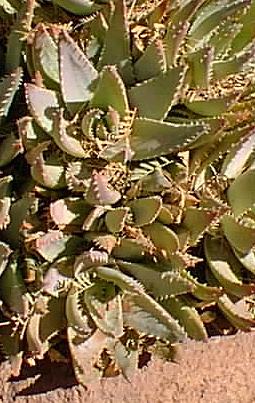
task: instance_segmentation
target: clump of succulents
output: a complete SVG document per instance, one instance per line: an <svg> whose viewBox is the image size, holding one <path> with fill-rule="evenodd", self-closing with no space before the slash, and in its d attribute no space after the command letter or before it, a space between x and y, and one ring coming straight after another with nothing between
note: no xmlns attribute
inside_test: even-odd
<svg viewBox="0 0 255 403"><path fill-rule="evenodd" d="M144 352L166 353L173 344L189 337L200 340L216 332L225 334L241 329L247 331L254 327L255 258L254 253L255 238L254 91L254 33L248 26L255 16L255 1L218 1L199 0L173 1L71 1L53 1L52 9L60 16L58 25L43 2L23 2L24 10L8 2L22 18L23 30L12 30L7 42L12 44L12 36L24 34L14 60L6 57L6 75L1 82L0 112L3 137L1 144L0 213L1 239L0 282L1 318L0 339L4 353L10 357L14 374L18 375L23 361L31 363L48 353L54 358L59 340L67 340L77 380L85 385L95 378L123 373L129 379ZM67 13L74 13L74 24L67 23ZM16 116L15 105L20 105L22 116ZM22 67L25 71L25 83L21 87ZM27 112L22 97L24 88Z"/></svg>

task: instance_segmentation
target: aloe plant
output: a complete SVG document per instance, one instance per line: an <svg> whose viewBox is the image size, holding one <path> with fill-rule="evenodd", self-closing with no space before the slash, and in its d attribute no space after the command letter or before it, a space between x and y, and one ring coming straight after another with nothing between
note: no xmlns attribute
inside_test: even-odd
<svg viewBox="0 0 255 403"><path fill-rule="evenodd" d="M71 25L54 25L43 4L25 14L27 23L24 41L15 60L16 70L2 81L4 117L21 80L21 64L31 76L24 85L28 114L17 121L18 139L9 135L2 143L3 150L0 223L3 254L1 263L0 290L4 326L0 328L0 340L7 355L11 357L13 373L18 375L23 357L42 358L47 351L53 352L57 334L65 335L68 343L77 380L84 384L103 376L122 374L129 379L145 350L159 349L162 342L168 347L189 337L204 341L212 328L218 332L229 333L238 329L249 330L254 326L253 297L255 288L254 239L254 137L253 118L254 78L251 67L254 59L254 31L247 31L246 23L254 16L254 1L220 1L193 0L156 3L116 1L54 1L54 9L65 20L65 15L88 16L82 23L85 31ZM28 176L23 183L17 172L19 165ZM225 318L223 331L217 322L220 316ZM14 10L22 14L23 10L13 3ZM14 167L10 175L9 164Z"/></svg>

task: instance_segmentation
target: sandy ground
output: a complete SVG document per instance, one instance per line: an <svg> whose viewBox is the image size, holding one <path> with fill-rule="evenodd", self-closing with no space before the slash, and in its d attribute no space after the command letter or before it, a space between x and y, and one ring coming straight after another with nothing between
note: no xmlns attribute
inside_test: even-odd
<svg viewBox="0 0 255 403"><path fill-rule="evenodd" d="M190 342L180 347L177 363L172 363L155 360L146 367L135 374L130 384L121 377L103 380L98 384L94 384L87 390L83 387L76 384L71 368L60 364L50 364L42 361L37 367L23 371L23 377L17 381L9 379L9 368L7 363L2 364L0 382L0 398L2 402L17 402L56 403L69 402L76 403L80 402L97 403L193 403L255 403L255 384L254 380L255 368L255 334L253 333L212 339L207 343L197 342Z"/></svg>

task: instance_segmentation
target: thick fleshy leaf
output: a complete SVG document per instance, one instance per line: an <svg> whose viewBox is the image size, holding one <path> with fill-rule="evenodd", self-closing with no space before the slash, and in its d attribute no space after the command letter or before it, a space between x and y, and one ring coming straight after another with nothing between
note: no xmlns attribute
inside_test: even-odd
<svg viewBox="0 0 255 403"><path fill-rule="evenodd" d="M194 15L198 9L204 2L205 4L205 0L188 0L181 2L177 2L174 4L175 8L172 12L173 14L171 18L172 25L176 25L184 21L189 21Z"/></svg>
<svg viewBox="0 0 255 403"><path fill-rule="evenodd" d="M59 72L59 66L58 47L56 42L42 23L37 28L34 39L33 44L33 55L34 69L40 71L45 84L50 87L54 86L58 86L60 81Z"/></svg>
<svg viewBox="0 0 255 403"><path fill-rule="evenodd" d="M160 305L154 300L148 296L145 298L142 296L134 294L135 295L126 295L123 302L123 308L124 324L133 328L145 334L154 336L166 339L171 342L176 342L185 340L186 336L185 332L176 320Z"/></svg>
<svg viewBox="0 0 255 403"><path fill-rule="evenodd" d="M132 261L140 261L144 259L144 255L149 253L153 248L153 244L151 244L147 241L145 237L144 236L144 240L126 238L122 238L119 243L114 248L112 252L112 255L117 258L122 259L126 259Z"/></svg>
<svg viewBox="0 0 255 403"><path fill-rule="evenodd" d="M119 295L115 295L115 288L113 284L108 283L105 281L98 281L93 285L86 290L83 295L83 299L88 309L90 314L98 329L105 333L114 337L120 337L123 333L123 324L122 313L121 300Z"/></svg>
<svg viewBox="0 0 255 403"><path fill-rule="evenodd" d="M168 227L158 222L157 222L152 223L152 224L144 226L143 229L144 233L149 237L158 250L164 254L166 258L170 258L172 253L174 253L178 250L179 246L179 241L178 237L175 232Z"/></svg>
<svg viewBox="0 0 255 403"><path fill-rule="evenodd" d="M48 133L51 133L53 125L53 116L55 112L59 109L59 104L57 95L54 91L39 87L36 85L29 83L25 85L26 94L26 98L28 107L31 114L35 119L38 125L42 128Z"/></svg>
<svg viewBox="0 0 255 403"><path fill-rule="evenodd" d="M120 76L119 75L115 66L105 66L100 74L99 79L92 98L90 102L90 107L95 108L100 108L106 112L110 107L114 110L118 112L123 119L127 114L129 108L128 105L128 101L124 84Z"/></svg>
<svg viewBox="0 0 255 403"><path fill-rule="evenodd" d="M95 170L92 174L91 180L91 184L88 190L85 198L87 202L88 203L92 205L104 206L105 205L112 205L116 203L121 198L121 194L118 191L110 189L108 183L108 179L105 175L98 173Z"/></svg>
<svg viewBox="0 0 255 403"><path fill-rule="evenodd" d="M110 19L109 29L106 33L104 45L101 57L99 61L99 69L106 65L116 65L125 83L129 84L133 82L133 73L131 63L130 47L128 29L127 14L126 5L124 0L114 0L114 10L112 15Z"/></svg>
<svg viewBox="0 0 255 403"><path fill-rule="evenodd" d="M2 301L6 304L9 309L13 311L22 315L25 315L27 308L26 293L26 289L23 278L22 273L20 269L18 261L17 254L13 254L7 266L2 274L0 278L0 292Z"/></svg>
<svg viewBox="0 0 255 403"><path fill-rule="evenodd" d="M88 156L86 152L82 146L82 142L72 134L75 133L76 128L69 122L66 119L65 121L62 108L59 112L54 113L53 118L54 121L52 130L51 135L56 143L60 149L68 154L78 158L85 158Z"/></svg>
<svg viewBox="0 0 255 403"><path fill-rule="evenodd" d="M223 230L225 235L232 247L233 247L242 253L248 253L255 245L255 230L254 223L252 227L244 224L246 223L238 222L235 218L227 215L222 218L221 223Z"/></svg>
<svg viewBox="0 0 255 403"><path fill-rule="evenodd" d="M137 108L140 116L143 117L160 120L165 118L172 106L178 99L180 88L183 82L186 71L185 67L177 67L168 70L160 74L154 78L137 85L131 88L128 93L131 104L133 108Z"/></svg>
<svg viewBox="0 0 255 403"><path fill-rule="evenodd" d="M181 45L184 40L190 25L186 18L182 20L175 23L171 20L167 28L167 31L164 39L165 59L166 57L167 66L170 67L174 65L176 61L178 54Z"/></svg>
<svg viewBox="0 0 255 403"><path fill-rule="evenodd" d="M156 219L160 212L162 205L162 199L158 196L154 196L156 197L141 198L133 200L126 205L130 208L133 215L134 225L138 227L139 227L153 223Z"/></svg>
<svg viewBox="0 0 255 403"><path fill-rule="evenodd" d="M19 68L18 68L8 75L1 79L0 84L0 119L7 116L9 109L11 105L16 92L18 89L22 79L23 73L23 72L20 66Z"/></svg>
<svg viewBox="0 0 255 403"><path fill-rule="evenodd" d="M148 119L136 118L134 120L132 133L130 137L130 143L131 149L134 153L133 160L141 160L153 158L169 154L169 153L183 149L188 145L207 132L208 128L205 124L201 123L195 124L177 124ZM123 150L126 146L126 139L123 139L108 147L101 153L101 157L112 160L119 160L122 156Z"/></svg>
<svg viewBox="0 0 255 403"><path fill-rule="evenodd" d="M207 209L192 207L188 207L185 213L183 223L184 227L188 229L189 233L189 245L196 245L202 237L211 224L218 218L219 213L217 210L213 211L212 209Z"/></svg>
<svg viewBox="0 0 255 403"><path fill-rule="evenodd" d="M138 59L134 65L134 70L137 81L143 81L155 77L164 71L166 66L165 60L164 49L162 41L157 39L148 45L141 57Z"/></svg>
<svg viewBox="0 0 255 403"><path fill-rule="evenodd" d="M208 338L206 329L198 313L194 307L188 305L183 301L179 298L170 298L161 302L163 306L180 324L184 328L190 338L197 340L205 340Z"/></svg>
<svg viewBox="0 0 255 403"><path fill-rule="evenodd" d="M59 199L54 202L50 203L50 213L51 217L55 224L62 228L68 225L80 226L84 221L85 217L88 213L90 209L84 200L77 198L73 198L69 197L71 198Z"/></svg>
<svg viewBox="0 0 255 403"><path fill-rule="evenodd" d="M112 233L117 233L122 231L124 227L126 218L127 218L129 211L130 211L128 207L120 207L112 210L109 210L106 214L105 219L105 223L108 230Z"/></svg>
<svg viewBox="0 0 255 403"><path fill-rule="evenodd" d="M255 274L255 252L252 250L246 253L243 253L233 248L235 255L244 267L248 270L253 274Z"/></svg>
<svg viewBox="0 0 255 403"><path fill-rule="evenodd" d="M223 243L221 239L214 239L207 237L205 241L205 252L208 263L213 274L219 282L224 288L227 292L238 297L244 297L242 296L253 294L255 291L255 284L243 284L237 277L234 272L240 264L239 262L232 253L230 249Z"/></svg>
<svg viewBox="0 0 255 403"><path fill-rule="evenodd" d="M63 163L58 156L52 155L46 158L43 153L48 150L51 142L49 141L44 141L46 142L40 143L33 149L29 151L26 155L27 162L31 165L31 175L35 181L44 186L48 188L55 189L62 188L66 187L65 174L65 169Z"/></svg>
<svg viewBox="0 0 255 403"><path fill-rule="evenodd" d="M214 78L219 80L224 78L228 76L228 75L235 74L239 72L243 69L244 64L254 57L255 53L255 48L254 44L245 49L237 54L236 55L229 59L221 61L215 61L213 64L212 68L213 72L213 76Z"/></svg>
<svg viewBox="0 0 255 403"><path fill-rule="evenodd" d="M250 0L232 0L234 1L220 2L211 2L203 7L201 12L197 14L197 16L194 21L190 30L190 38L191 44L196 44L196 42L202 38L207 34L218 26L219 21L232 17L237 14L240 14L240 10L246 11L245 10L250 3Z"/></svg>
<svg viewBox="0 0 255 403"><path fill-rule="evenodd" d="M248 137L242 141L235 147L230 152L225 159L221 169L221 173L230 179L234 179L238 177L242 172L245 166L245 165L255 148L255 133L254 128Z"/></svg>
<svg viewBox="0 0 255 403"><path fill-rule="evenodd" d="M61 87L63 98L70 112L74 113L78 111L85 103L91 99L93 93L92 86L98 75L97 72L91 63L69 35L63 30L59 42L60 67Z"/></svg>
<svg viewBox="0 0 255 403"><path fill-rule="evenodd" d="M224 97L210 98L203 100L197 100L189 102L185 102L186 107L192 111L193 112L202 116L207 116L205 117L212 116L217 116L227 111L233 101L233 96L229 97Z"/></svg>
<svg viewBox="0 0 255 403"><path fill-rule="evenodd" d="M65 255L71 255L75 253L78 247L82 244L82 240L76 236L66 235L62 232L57 230L52 230L36 239L35 244L35 248L36 252L40 254L43 258L49 262L53 261L58 257Z"/></svg>
<svg viewBox="0 0 255 403"><path fill-rule="evenodd" d="M89 338L73 328L69 326L67 329L67 335L69 347L71 353L73 364L74 371L77 381L86 386L87 384L100 378L100 372L98 368L96 368L96 364L102 351L107 345L107 335L106 335L98 329L92 334Z"/></svg>
<svg viewBox="0 0 255 403"><path fill-rule="evenodd" d="M255 169L251 169L238 176L235 180L230 186L227 193L228 199L235 215L235 216L239 216L247 210L253 208L255 204L255 185L254 187L255 179Z"/></svg>
<svg viewBox="0 0 255 403"><path fill-rule="evenodd" d="M173 270L170 272L162 272L158 270L157 265L154 266L127 262L123 261L118 261L117 263L120 268L124 271L130 274L144 285L147 290L156 298L163 297L161 298L184 294L191 292L194 287L193 283L187 279L182 276L179 272Z"/></svg>
<svg viewBox="0 0 255 403"><path fill-rule="evenodd" d="M5 269L8 263L9 257L12 251L9 246L5 243L4 242L0 242L0 276L1 276Z"/></svg>
<svg viewBox="0 0 255 403"><path fill-rule="evenodd" d="M189 82L190 86L194 87L203 88L208 88L212 72L213 53L214 49L208 46L204 46L204 47L199 49L192 53L188 55L188 61L190 68L188 75Z"/></svg>
<svg viewBox="0 0 255 403"><path fill-rule="evenodd" d="M53 0L54 3L62 7L66 10L76 15L86 16L95 12L100 8L99 6L95 4L95 1L91 0Z"/></svg>
<svg viewBox="0 0 255 403"><path fill-rule="evenodd" d="M237 328L245 331L249 330L255 326L255 321L252 314L248 310L245 300L241 300L235 303L225 294L218 299L218 305L220 309L224 314L231 324Z"/></svg>

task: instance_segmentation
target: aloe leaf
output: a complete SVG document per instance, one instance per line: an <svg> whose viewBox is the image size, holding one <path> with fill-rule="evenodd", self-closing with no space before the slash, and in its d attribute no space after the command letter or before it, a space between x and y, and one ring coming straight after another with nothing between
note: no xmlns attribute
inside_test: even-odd
<svg viewBox="0 0 255 403"><path fill-rule="evenodd" d="M17 122L19 133L19 135L22 141L22 143L26 151L29 151L37 146L38 144L48 140L48 135L36 124L35 119L29 116L25 116L18 120Z"/></svg>
<svg viewBox="0 0 255 403"><path fill-rule="evenodd" d="M19 9L16 16L16 20L10 31L8 38L5 60L5 67L6 71L10 72L16 69L20 66L21 62L22 51L24 46L24 40L29 31L30 31L34 14L35 3L34 1L30 1L25 3L23 1Z"/></svg>
<svg viewBox="0 0 255 403"><path fill-rule="evenodd" d="M133 73L131 65L130 45L129 38L128 29L127 14L126 5L124 0L114 0L114 10L112 15L110 19L109 28L106 33L104 45L101 57L99 61L98 69L102 69L103 66L108 65L116 65L122 77L125 84L131 84L133 81Z"/></svg>
<svg viewBox="0 0 255 403"><path fill-rule="evenodd" d="M174 65L175 65L181 45L185 38L187 34L188 30L190 26L189 22L185 19L176 23L172 22L172 19L168 26L166 34L164 38L164 42L165 56L167 64L169 68Z"/></svg>
<svg viewBox="0 0 255 403"><path fill-rule="evenodd" d="M208 44L214 48L214 53L217 58L225 57L227 55L232 55L232 48L233 40L240 31L243 25L239 22L235 22L235 18L230 18L220 22L220 23L210 35L209 33Z"/></svg>
<svg viewBox="0 0 255 403"><path fill-rule="evenodd" d="M155 39L151 44L149 44L146 48L144 52L140 58L135 62L134 67L134 71L137 81L142 81L150 79L158 75L164 71L166 66L163 43L159 39Z"/></svg>
<svg viewBox="0 0 255 403"><path fill-rule="evenodd" d="M206 340L208 337L206 329L198 313L195 308L188 305L179 298L170 298L161 302L163 306L180 324L184 328L188 335L190 337L196 340Z"/></svg>
<svg viewBox="0 0 255 403"><path fill-rule="evenodd" d="M85 137L92 140L94 139L94 129L96 124L102 117L103 112L96 108L97 109L90 109L84 113L81 124L81 129Z"/></svg>
<svg viewBox="0 0 255 403"><path fill-rule="evenodd" d="M55 189L62 188L66 187L65 174L65 169L59 157L55 157L55 155L51 155L46 159L44 156L43 152L48 150L50 145L50 141L46 141L38 144L34 149L29 151L26 155L27 162L31 165L31 175L35 181L44 186L48 188Z"/></svg>
<svg viewBox="0 0 255 403"><path fill-rule="evenodd" d="M191 292L195 297L203 301L205 301L212 302L217 300L223 293L224 292L222 288L218 287L210 286L206 284L201 283L197 280L187 271L186 270L184 276L191 282L192 282L194 287Z"/></svg>
<svg viewBox="0 0 255 403"><path fill-rule="evenodd" d="M10 256L12 251L9 246L5 243L4 242L0 242L0 277L6 268L8 263L9 257Z"/></svg>
<svg viewBox="0 0 255 403"><path fill-rule="evenodd" d="M178 237L175 232L168 227L158 222L153 222L152 224L144 226L143 229L144 233L149 237L158 250L164 254L165 254L168 259L171 257L171 254L176 252L179 248L179 241Z"/></svg>
<svg viewBox="0 0 255 403"><path fill-rule="evenodd" d="M116 285L124 291L126 291L133 294L133 293L138 294L142 294L144 293L144 289L142 285L137 281L126 275L115 269L114 269L107 267L101 267L97 266L93 270L98 276L100 278L107 281L115 283Z"/></svg>
<svg viewBox="0 0 255 403"><path fill-rule="evenodd" d="M129 348L124 345L119 341L117 341L114 346L114 350L113 351L116 364L125 378L128 380L132 379L131 378L138 366L139 360L139 352L137 349L133 348Z"/></svg>
<svg viewBox="0 0 255 403"><path fill-rule="evenodd" d="M192 26L190 30L190 36L192 43L199 40L215 28L219 23L219 21L232 17L237 14L241 11L243 12L247 9L250 2L249 0L235 0L228 2L209 2L209 4L202 8L202 12L198 13L198 15L193 22Z"/></svg>
<svg viewBox="0 0 255 403"><path fill-rule="evenodd" d="M122 310L121 305L121 301L119 297L115 295L115 288L113 284L110 284L105 281L101 281L96 283L87 289L84 293L83 298L86 305L89 311L89 313L98 328L104 333L110 336L115 337L120 337L123 333Z"/></svg>
<svg viewBox="0 0 255 403"><path fill-rule="evenodd" d="M235 147L232 149L225 159L222 166L221 171L222 174L231 179L237 178L242 172L245 166L245 165L252 153L255 148L255 131L252 129L250 135L242 141Z"/></svg>
<svg viewBox="0 0 255 403"><path fill-rule="evenodd" d="M185 67L176 67L163 72L154 78L139 84L129 90L128 94L132 107L137 108L140 116L153 119L164 119L175 102L176 102L179 95L180 88L183 82L186 71Z"/></svg>
<svg viewBox="0 0 255 403"><path fill-rule="evenodd" d="M128 207L120 207L112 210L109 210L106 214L105 219L105 223L108 230L112 233L117 233L122 231L124 227L126 218L127 218L129 211L130 211Z"/></svg>
<svg viewBox="0 0 255 403"><path fill-rule="evenodd" d="M24 315L26 311L26 289L20 269L17 254L13 254L10 259L8 264L1 276L0 281L1 299L7 306L10 309L14 312Z"/></svg>
<svg viewBox="0 0 255 403"><path fill-rule="evenodd" d="M219 298L218 303L219 308L223 312L225 316L233 326L237 328L245 331L249 330L254 327L255 321L253 317L246 307L245 304L245 300L241 300L234 304L231 299L225 294Z"/></svg>
<svg viewBox="0 0 255 403"><path fill-rule="evenodd" d="M206 132L207 128L203 123L200 123L192 125L185 125L162 122L150 119L140 119L138 118L134 120L132 135L130 139L131 148L135 153L133 157L134 160L139 160L148 159L161 156L182 149L196 139ZM104 155L114 155L114 150L118 154L117 143L115 147L113 146L105 150Z"/></svg>
<svg viewBox="0 0 255 403"><path fill-rule="evenodd" d="M150 249L151 245L148 245L148 242L143 242L136 239L128 238L122 238L119 243L114 248L112 252L112 255L117 258L122 259L127 259L131 261L140 261L144 259L144 255L150 251Z"/></svg>
<svg viewBox="0 0 255 403"><path fill-rule="evenodd" d="M241 28L240 30L233 40L231 44L231 49L230 47L229 53L232 55L242 50L243 49L254 39L255 35L254 19L255 17L255 4L252 0L249 8L246 13L242 16L240 20L241 24Z"/></svg>
<svg viewBox="0 0 255 403"><path fill-rule="evenodd" d="M243 284L234 273L233 269L240 265L239 261L235 257L230 250L227 250L225 245L220 240L207 237L205 240L205 252L208 263L213 274L219 282L224 288L227 292L238 297L242 297L254 293L255 288L255 284Z"/></svg>
<svg viewBox="0 0 255 403"><path fill-rule="evenodd" d="M65 298L58 298L50 297L50 298L47 304L47 310L41 318L39 332L40 330L40 338L43 345L43 349L47 351L51 345L51 339L55 336L60 333L62 329L66 327L65 308Z"/></svg>
<svg viewBox="0 0 255 403"><path fill-rule="evenodd" d="M202 237L211 224L218 218L218 212L210 209L197 208L193 207L188 207L185 212L184 219L182 223L189 232L189 245L196 245Z"/></svg>
<svg viewBox="0 0 255 403"><path fill-rule="evenodd" d="M112 205L121 199L121 195L118 191L109 189L108 180L106 176L96 172L97 171L93 171L91 179L91 184L86 194L86 202L92 205L102 206L107 205Z"/></svg>
<svg viewBox="0 0 255 403"><path fill-rule="evenodd" d="M61 81L61 88L64 101L67 107L71 113L75 113L79 111L85 103L91 99L93 92L92 85L99 75L91 63L69 35L63 30L59 40L60 73Z"/></svg>
<svg viewBox="0 0 255 403"><path fill-rule="evenodd" d="M5 229L10 223L10 214L9 216L11 205L11 191L10 184L13 180L13 177L10 175L0 179L0 230Z"/></svg>
<svg viewBox="0 0 255 403"><path fill-rule="evenodd" d="M130 274L144 285L147 290L152 293L155 298L175 296L178 295L185 294L192 291L193 285L189 280L182 277L180 273L174 271L168 272L161 272L155 267L148 265L133 263L122 261L118 261L117 263L120 268L124 271Z"/></svg>
<svg viewBox="0 0 255 403"><path fill-rule="evenodd" d="M176 10L174 10L171 19L172 24L176 26L177 25L181 22L191 20L194 15L199 8L204 2L205 4L205 0L185 0L180 3L177 2L176 6Z"/></svg>
<svg viewBox="0 0 255 403"><path fill-rule="evenodd" d="M197 100L189 102L185 102L185 106L193 112L202 116L206 117L211 116L211 117L221 115L221 114L226 112L230 106L233 101L233 97L232 96L230 97L224 97L210 98L203 100Z"/></svg>
<svg viewBox="0 0 255 403"><path fill-rule="evenodd" d="M130 208L133 215L134 223L135 226L139 227L153 223L156 219L160 212L162 205L162 200L159 196L155 196L153 197L141 198L133 200L127 203L127 206Z"/></svg>
<svg viewBox="0 0 255 403"><path fill-rule="evenodd" d="M84 16L89 15L99 10L100 7L97 3L96 5L94 0L53 0L53 2L73 14L78 15Z"/></svg>
<svg viewBox="0 0 255 403"><path fill-rule="evenodd" d="M102 70L100 74L99 79L92 98L90 102L90 107L95 108L99 108L105 111L108 111L108 108L111 107L118 112L121 117L124 118L129 110L128 101L124 84L120 76L119 75L115 66L105 66Z"/></svg>
<svg viewBox="0 0 255 403"><path fill-rule="evenodd" d="M0 84L0 119L7 116L15 94L19 87L23 76L23 71L21 67L18 67L12 72L1 79Z"/></svg>
<svg viewBox="0 0 255 403"><path fill-rule="evenodd" d="M105 251L109 254L111 254L112 250L113 250L117 243L117 239L114 235L106 233L105 233L88 232L84 234L85 239L89 241L89 242L93 242L97 248L103 251Z"/></svg>
<svg viewBox="0 0 255 403"><path fill-rule="evenodd" d="M77 248L81 245L82 241L81 239L75 236L67 235L63 234L63 232L57 230L53 230L42 235L36 239L35 244L35 249L43 258L49 262L53 262L57 258L67 254L73 255L76 251Z"/></svg>
<svg viewBox="0 0 255 403"><path fill-rule="evenodd" d="M232 247L233 247L242 253L247 253L254 247L255 243L255 230L254 226L252 227L245 225L241 222L238 222L234 217L225 215L227 216L222 217L221 224L225 235Z"/></svg>
<svg viewBox="0 0 255 403"><path fill-rule="evenodd" d="M243 68L244 64L254 57L255 51L255 46L253 45L247 47L249 48L244 50L236 54L231 58L226 60L222 60L213 62L212 68L213 72L213 77L218 80L222 79L231 74L234 74L240 72Z"/></svg>
<svg viewBox="0 0 255 403"><path fill-rule="evenodd" d="M32 46L34 69L35 71L39 70L42 75L44 81L47 86L53 89L57 86L58 87L60 82L59 71L58 48L57 44L49 33L45 26L42 24L37 27L37 28Z"/></svg>
<svg viewBox="0 0 255 403"><path fill-rule="evenodd" d="M243 253L233 248L233 251L235 255L244 267L248 270L253 274L255 274L255 252L252 250L246 253Z"/></svg>
<svg viewBox="0 0 255 403"><path fill-rule="evenodd" d="M188 77L190 86L192 87L205 88L209 88L210 79L212 75L212 65L214 54L214 49L208 46L204 46L204 47L199 49L192 53L188 54L188 62L190 67L190 71L188 73Z"/></svg>
<svg viewBox="0 0 255 403"><path fill-rule="evenodd" d="M55 112L59 109L59 103L57 95L54 91L39 87L36 85L29 83L25 85L27 105L31 114L34 118L39 126L43 129L48 133L51 133L53 125L53 116Z"/></svg>
<svg viewBox="0 0 255 403"><path fill-rule="evenodd" d="M8 242L13 249L17 249L20 244L20 231L22 226L30 212L30 208L35 204L35 196L31 195L24 194L22 197L11 204L10 213L10 223L5 230L2 230L2 239Z"/></svg>
<svg viewBox="0 0 255 403"><path fill-rule="evenodd" d="M72 328L72 329L77 331L77 332L85 337L91 336L95 329L95 326L93 326L89 317L84 310L84 306L82 310L80 299L80 295L78 291L75 287L71 287L67 295L66 302L65 310L68 328Z"/></svg>
<svg viewBox="0 0 255 403"><path fill-rule="evenodd" d="M61 150L72 156L79 158L86 158L87 154L82 146L82 142L70 134L69 133L75 132L75 128L69 122L65 120L63 114L62 108L58 113L54 113L53 120L54 121L52 130L51 135L55 142Z"/></svg>
<svg viewBox="0 0 255 403"><path fill-rule="evenodd" d="M107 264L109 259L108 255L105 251L89 250L76 257L73 269L73 271L76 276L82 271L88 270L89 269L93 267L97 267L98 266Z"/></svg>
<svg viewBox="0 0 255 403"><path fill-rule="evenodd" d="M83 230L88 231L95 229L95 224L100 217L108 210L108 204L107 207L103 205L95 205L95 206L89 213L85 219L82 228ZM92 202L92 200L95 200L94 198L94 194L92 194L93 199L91 198L91 203L95 203L94 201Z"/></svg>
<svg viewBox="0 0 255 403"><path fill-rule="evenodd" d="M255 179L255 169L250 169L238 176L230 186L227 193L228 199L231 206L236 217L240 215L247 210L253 208L255 204L255 185L254 187Z"/></svg>
<svg viewBox="0 0 255 403"><path fill-rule="evenodd" d="M18 137L12 132L10 132L2 141L0 145L0 167L2 167L10 163L18 154L23 153L24 150L22 144L21 139Z"/></svg>
<svg viewBox="0 0 255 403"><path fill-rule="evenodd" d="M74 370L77 381L86 386L87 384L99 379L101 374L98 368L96 368L96 364L102 351L107 345L107 336L98 329L89 337L83 335L72 327L67 327L67 335L69 347L71 353L73 365Z"/></svg>
<svg viewBox="0 0 255 403"><path fill-rule="evenodd" d="M90 209L84 200L82 200L79 198L71 198L59 199L54 202L50 203L50 215L52 219L55 224L62 228L69 225L80 226L84 221L85 217L88 213Z"/></svg>
<svg viewBox="0 0 255 403"><path fill-rule="evenodd" d="M166 204L164 205L163 205L157 218L157 220L161 223L165 225L169 225L173 223L174 222L174 218L173 214Z"/></svg>
<svg viewBox="0 0 255 403"><path fill-rule="evenodd" d="M185 332L176 320L159 304L147 295L142 295L133 294L124 296L123 307L124 324L148 335L151 335L165 339L171 342L175 342L185 340L186 336Z"/></svg>

